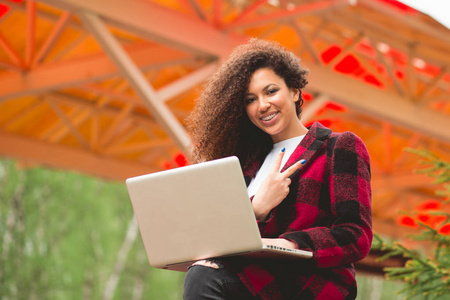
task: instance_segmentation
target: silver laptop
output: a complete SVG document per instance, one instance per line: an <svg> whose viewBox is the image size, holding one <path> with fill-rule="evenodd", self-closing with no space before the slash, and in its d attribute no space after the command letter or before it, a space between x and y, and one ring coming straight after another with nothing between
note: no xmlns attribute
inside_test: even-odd
<svg viewBox="0 0 450 300"><path fill-rule="evenodd" d="M186 271L188 266L198 260L215 257L240 255L265 258L306 259L312 257L312 252L294 249L282 248L263 245L257 224L247 192L238 157L228 157L221 159L127 179L126 183L140 231L150 264L154 267L158 268L182 271Z"/></svg>

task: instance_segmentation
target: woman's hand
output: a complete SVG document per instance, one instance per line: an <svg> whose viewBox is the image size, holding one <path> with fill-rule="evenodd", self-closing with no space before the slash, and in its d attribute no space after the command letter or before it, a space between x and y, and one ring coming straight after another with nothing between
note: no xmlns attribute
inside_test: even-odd
<svg viewBox="0 0 450 300"><path fill-rule="evenodd" d="M219 265L214 262L207 260L199 260L201 261L197 261L192 264L192 266L199 265L212 268L215 269L219 269Z"/></svg>
<svg viewBox="0 0 450 300"><path fill-rule="evenodd" d="M256 219L261 221L265 219L268 213L275 207L281 203L284 198L289 194L289 185L291 184L291 180L289 177L305 163L305 160L301 160L290 167L281 173L279 171L284 153L283 149L279 154L274 164L272 169L265 180L262 183L255 195L252 201L252 204Z"/></svg>
<svg viewBox="0 0 450 300"><path fill-rule="evenodd" d="M281 238L262 238L262 242L263 244L276 246L286 248L296 249L297 248L296 244L288 240Z"/></svg>

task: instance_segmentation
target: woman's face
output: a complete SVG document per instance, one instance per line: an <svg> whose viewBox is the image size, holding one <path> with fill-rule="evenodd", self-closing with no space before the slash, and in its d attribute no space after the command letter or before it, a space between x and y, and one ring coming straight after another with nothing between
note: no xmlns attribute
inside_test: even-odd
<svg viewBox="0 0 450 300"><path fill-rule="evenodd" d="M299 90L292 88L288 88L283 78L279 77L271 68L262 68L253 73L245 98L246 112L251 122L256 126L271 136L274 143L304 134L304 128L297 117L295 103L299 98Z"/></svg>

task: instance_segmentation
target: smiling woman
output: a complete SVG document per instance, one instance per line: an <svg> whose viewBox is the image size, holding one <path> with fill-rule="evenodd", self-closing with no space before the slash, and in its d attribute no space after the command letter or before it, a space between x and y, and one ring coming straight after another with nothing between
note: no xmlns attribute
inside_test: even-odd
<svg viewBox="0 0 450 300"><path fill-rule="evenodd" d="M270 43L253 38L250 43L236 48L226 63L211 77L207 86L201 95L197 105L187 121L188 128L195 147L191 153L191 161L196 162L220 158L231 155L237 155L243 168L260 154L265 155L272 147L273 142L270 136L258 129L250 120L245 111L250 91L249 85L253 75L257 70L267 68L273 71L288 89L299 92L295 107L296 117L301 114L303 102L301 89L308 83L306 78L308 71L299 65L299 59L292 53L288 51L282 51Z"/></svg>
<svg viewBox="0 0 450 300"><path fill-rule="evenodd" d="M276 44L252 38L248 44L238 47L226 62L209 81L188 121L188 127L193 143L190 155L193 163L235 155L239 158L248 187L248 193L259 228L263 243L276 246L311 251L314 258L306 260L223 258L196 262L189 269L185 277L184 299L245 299L354 299L356 295L355 271L353 263L365 257L369 252L373 236L371 228L371 197L369 155L361 139L351 132L335 133L317 122L307 128L301 123L302 89L307 83L306 76L308 72L300 65L297 56Z"/></svg>
<svg viewBox="0 0 450 300"><path fill-rule="evenodd" d="M274 143L298 136L306 134L307 130L297 117L295 103L301 100L299 98L300 93L298 89L287 87L283 79L277 75L269 68L263 68L256 71L251 78L247 94L245 98L246 108L246 112L251 122L257 127L271 136Z"/></svg>

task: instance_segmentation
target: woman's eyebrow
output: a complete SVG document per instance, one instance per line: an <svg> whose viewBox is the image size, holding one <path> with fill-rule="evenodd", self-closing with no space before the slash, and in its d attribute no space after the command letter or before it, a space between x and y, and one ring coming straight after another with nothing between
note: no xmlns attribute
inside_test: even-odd
<svg viewBox="0 0 450 300"><path fill-rule="evenodd" d="M273 85L277 86L276 83L270 83L266 85L262 90L264 92L266 91ZM251 95L255 94L251 92L246 92L245 96Z"/></svg>
<svg viewBox="0 0 450 300"><path fill-rule="evenodd" d="M275 86L277 85L274 83L270 83L264 87L263 90L263 91L267 91L272 85L276 85Z"/></svg>

